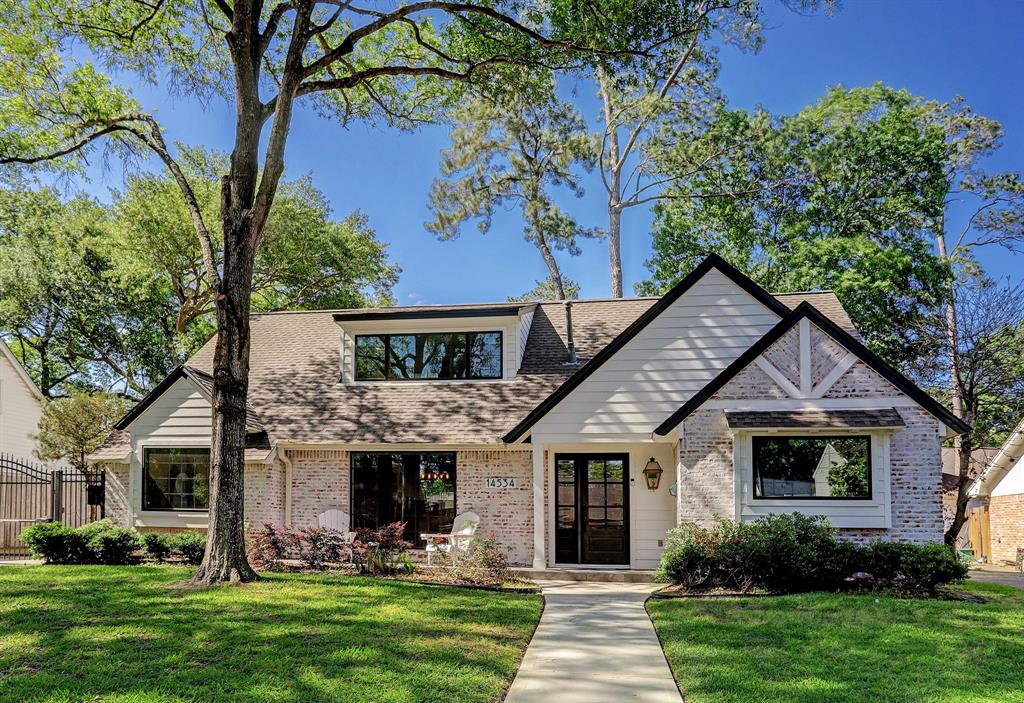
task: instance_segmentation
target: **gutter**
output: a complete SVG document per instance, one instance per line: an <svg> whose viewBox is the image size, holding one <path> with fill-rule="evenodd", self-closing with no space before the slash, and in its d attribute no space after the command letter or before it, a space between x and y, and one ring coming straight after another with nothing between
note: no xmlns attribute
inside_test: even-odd
<svg viewBox="0 0 1024 703"><path fill-rule="evenodd" d="M279 445L277 448L277 456L281 460L285 467L284 513L284 526L289 526L292 522L292 487L293 465L284 448Z"/></svg>

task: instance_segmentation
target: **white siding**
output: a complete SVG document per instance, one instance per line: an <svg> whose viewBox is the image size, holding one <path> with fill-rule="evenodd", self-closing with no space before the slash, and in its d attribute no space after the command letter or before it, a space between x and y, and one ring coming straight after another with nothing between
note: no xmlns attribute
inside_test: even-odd
<svg viewBox="0 0 1024 703"><path fill-rule="evenodd" d="M515 368L516 372L521 367L529 335L534 317L535 309L531 309L530 311L522 315L519 320L518 349L518 354Z"/></svg>
<svg viewBox="0 0 1024 703"><path fill-rule="evenodd" d="M990 495L994 497L1020 494L1024 494L1024 455L1022 455L1015 464L992 491Z"/></svg>
<svg viewBox="0 0 1024 703"><path fill-rule="evenodd" d="M0 453L6 453L30 460L34 459L33 451L37 445L33 437L38 433L38 425L42 412L42 403L37 390L27 385L20 369L16 368L4 349L0 353Z"/></svg>
<svg viewBox="0 0 1024 703"><path fill-rule="evenodd" d="M778 316L714 268L657 317L540 421L533 429L534 441L600 441L619 442L648 440L654 429L780 320Z"/></svg>
<svg viewBox="0 0 1024 703"><path fill-rule="evenodd" d="M207 512L142 511L142 462L146 448L170 447L210 446L212 408L210 404L188 378L180 378L150 405L131 425L132 445L132 455L128 490L130 494L128 502L133 514L133 525L140 527L175 527L206 528L208 517Z"/></svg>

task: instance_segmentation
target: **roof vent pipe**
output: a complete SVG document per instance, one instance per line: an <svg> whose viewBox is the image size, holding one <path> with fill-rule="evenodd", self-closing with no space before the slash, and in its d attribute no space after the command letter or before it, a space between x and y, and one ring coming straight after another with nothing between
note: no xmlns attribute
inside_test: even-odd
<svg viewBox="0 0 1024 703"><path fill-rule="evenodd" d="M572 318L572 301L566 300L564 303L566 318L567 346L568 354L567 364L574 365L578 363L573 337Z"/></svg>

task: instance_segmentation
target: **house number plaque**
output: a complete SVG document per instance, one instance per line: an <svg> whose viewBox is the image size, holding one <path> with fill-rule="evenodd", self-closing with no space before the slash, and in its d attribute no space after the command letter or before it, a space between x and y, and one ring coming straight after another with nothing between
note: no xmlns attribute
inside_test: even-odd
<svg viewBox="0 0 1024 703"><path fill-rule="evenodd" d="M487 477L485 480L485 486L488 488L504 489L509 488L516 488L516 478L510 477Z"/></svg>

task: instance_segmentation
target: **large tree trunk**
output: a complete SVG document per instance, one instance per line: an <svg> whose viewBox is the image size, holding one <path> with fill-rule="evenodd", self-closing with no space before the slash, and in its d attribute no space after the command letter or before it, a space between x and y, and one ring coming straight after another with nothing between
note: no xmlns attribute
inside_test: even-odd
<svg viewBox="0 0 1024 703"><path fill-rule="evenodd" d="M253 256L249 249L248 217L225 226L224 270L216 307L218 331L214 356L213 415L209 499L210 503L207 547L203 561L192 582L199 585L208 585L220 582L243 582L255 580L256 575L246 558L244 526L244 456L246 429L246 403L249 373L251 281Z"/></svg>

